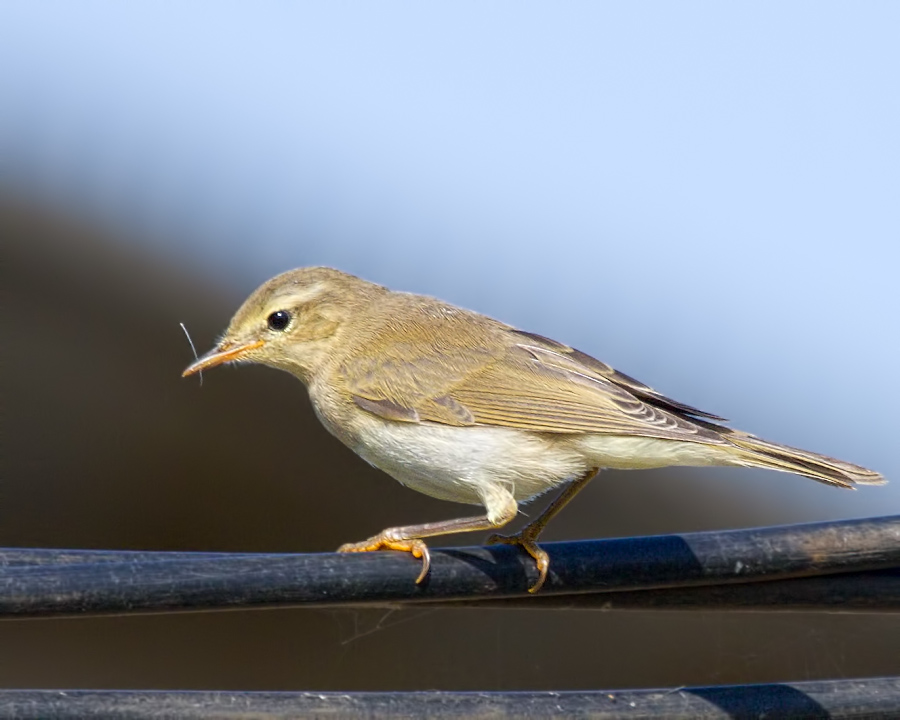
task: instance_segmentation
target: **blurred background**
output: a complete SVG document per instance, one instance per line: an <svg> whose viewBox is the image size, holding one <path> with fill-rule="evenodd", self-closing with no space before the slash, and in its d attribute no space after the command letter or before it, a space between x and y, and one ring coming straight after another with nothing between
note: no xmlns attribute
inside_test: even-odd
<svg viewBox="0 0 900 720"><path fill-rule="evenodd" d="M0 225L3 303L0 545L39 547L298 552L326 551L391 526L460 516L467 509L415 494L359 460L318 426L301 385L288 375L257 367L227 368L184 381L178 375L193 357L178 323L185 322L201 352L208 350L244 297L268 277L292 267L325 263L399 289L431 294L576 346L677 399L732 419L743 430L873 467L894 482L846 493L805 479L761 471L694 469L604 473L549 527L546 540L665 533L900 513L897 381L900 237L899 4L812 2L790 3L292 3L6 2L0 5ZM900 629L895 619L870 615L457 610L286 610L0 623L0 687L308 689L575 689L814 679L900 674Z"/></svg>

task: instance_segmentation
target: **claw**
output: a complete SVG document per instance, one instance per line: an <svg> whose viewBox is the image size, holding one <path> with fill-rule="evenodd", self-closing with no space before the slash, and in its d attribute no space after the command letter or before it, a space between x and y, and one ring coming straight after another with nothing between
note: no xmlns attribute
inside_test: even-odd
<svg viewBox="0 0 900 720"><path fill-rule="evenodd" d="M545 583L549 568L549 555L538 546L526 528L518 533L511 535L492 534L487 540L487 544L502 544L517 545L523 548L535 561L539 576L537 580L528 590L532 594L537 593Z"/></svg>
<svg viewBox="0 0 900 720"><path fill-rule="evenodd" d="M405 552L409 552L414 558L422 560L422 567L415 584L421 584L429 572L430 566L430 554L427 546L423 540L415 538L399 540L388 537L382 533L364 541L352 543L347 543L339 547L337 551L342 553L353 552L369 552L383 550L391 550Z"/></svg>

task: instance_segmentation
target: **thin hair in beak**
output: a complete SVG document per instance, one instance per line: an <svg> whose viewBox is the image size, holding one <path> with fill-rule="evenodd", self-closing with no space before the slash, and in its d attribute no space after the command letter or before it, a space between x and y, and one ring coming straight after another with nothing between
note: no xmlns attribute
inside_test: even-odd
<svg viewBox="0 0 900 720"><path fill-rule="evenodd" d="M195 358L195 362L199 360L199 357L194 344L184 323L182 322L178 322L185 335L188 341ZM199 378L199 384L202 388L203 380L203 375L202 369L198 372Z"/></svg>

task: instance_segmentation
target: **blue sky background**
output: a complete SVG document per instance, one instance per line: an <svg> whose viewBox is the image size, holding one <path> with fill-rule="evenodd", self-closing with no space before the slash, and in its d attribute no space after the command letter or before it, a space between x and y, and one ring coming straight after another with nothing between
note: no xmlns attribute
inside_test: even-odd
<svg viewBox="0 0 900 720"><path fill-rule="evenodd" d="M276 272L300 265L328 264L398 288L439 296L577 346L681 400L733 419L740 428L872 466L896 480L887 490L826 494L808 482L788 486L826 515L889 513L900 508L898 392L900 215L900 4L894 2L682 3L384 2L277 3L7 2L0 5L0 181L3 189L117 228L123 243L138 243L200 276L249 290Z"/></svg>

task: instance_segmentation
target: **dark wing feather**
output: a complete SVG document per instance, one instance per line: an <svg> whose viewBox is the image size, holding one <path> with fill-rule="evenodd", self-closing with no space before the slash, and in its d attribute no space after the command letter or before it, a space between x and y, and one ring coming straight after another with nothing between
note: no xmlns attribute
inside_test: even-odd
<svg viewBox="0 0 900 720"><path fill-rule="evenodd" d="M679 402L665 396L646 385L600 361L587 354L537 334L514 330L513 334L517 335L538 345L570 357L595 373L626 389L637 397L648 401L659 407L678 413L682 413L719 422L728 422L725 418L709 413Z"/></svg>
<svg viewBox="0 0 900 720"><path fill-rule="evenodd" d="M513 427L539 432L625 435L719 443L722 439L714 429L702 426L682 414L674 413L637 397L627 390L605 378L591 375L575 359L542 349L517 347L511 349L504 360L469 378L451 391L451 395L469 409L479 424Z"/></svg>

